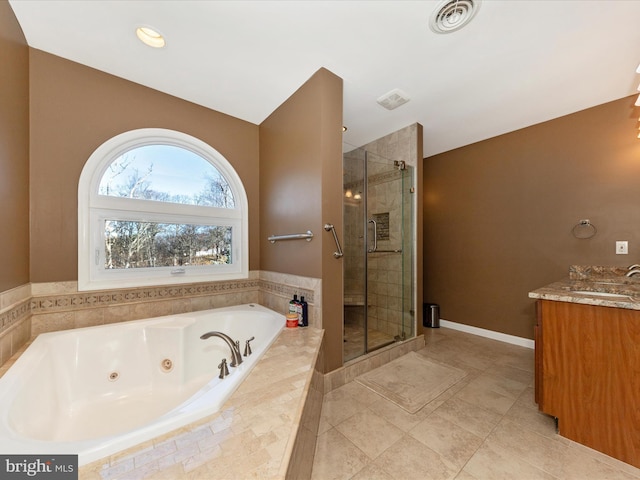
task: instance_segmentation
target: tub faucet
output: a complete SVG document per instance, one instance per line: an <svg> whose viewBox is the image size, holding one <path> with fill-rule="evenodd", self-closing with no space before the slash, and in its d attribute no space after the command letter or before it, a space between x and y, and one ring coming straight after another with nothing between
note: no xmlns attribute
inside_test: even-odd
<svg viewBox="0 0 640 480"><path fill-rule="evenodd" d="M228 374L229 376L229 371L227 367L227 363L226 358L223 358L221 362L218 366L220 370L219 379L224 379Z"/></svg>
<svg viewBox="0 0 640 480"><path fill-rule="evenodd" d="M242 363L242 357L239 346L239 342L235 342L227 335L221 332L216 331L212 331L201 335L200 339L207 339L211 337L216 337L220 338L226 342L230 349L232 357L232 361L229 365L232 367L236 367Z"/></svg>
<svg viewBox="0 0 640 480"><path fill-rule="evenodd" d="M252 353L250 342L254 340L256 338L254 337L249 338L251 339L246 340L245 345L244 354L245 358L246 356L250 356Z"/></svg>

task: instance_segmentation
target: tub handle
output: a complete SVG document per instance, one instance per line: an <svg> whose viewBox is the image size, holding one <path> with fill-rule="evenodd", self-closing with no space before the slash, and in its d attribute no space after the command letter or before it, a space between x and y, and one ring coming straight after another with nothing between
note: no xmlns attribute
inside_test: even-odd
<svg viewBox="0 0 640 480"><path fill-rule="evenodd" d="M251 339L246 340L244 352L244 356L246 357L251 355L252 353L250 342L254 340L256 338L254 337L249 338Z"/></svg>
<svg viewBox="0 0 640 480"><path fill-rule="evenodd" d="M220 370L219 378L224 380L225 376L229 375L229 372L226 358L223 358L221 362L218 366Z"/></svg>

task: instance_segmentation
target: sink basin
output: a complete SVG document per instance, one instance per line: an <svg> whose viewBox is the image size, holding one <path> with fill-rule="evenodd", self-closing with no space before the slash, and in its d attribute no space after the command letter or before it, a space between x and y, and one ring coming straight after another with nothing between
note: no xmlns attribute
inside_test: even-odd
<svg viewBox="0 0 640 480"><path fill-rule="evenodd" d="M571 290L570 293L575 294L586 295L594 297L603 297L613 299L619 299L632 300L632 297L628 295L615 293L592 291L575 290Z"/></svg>

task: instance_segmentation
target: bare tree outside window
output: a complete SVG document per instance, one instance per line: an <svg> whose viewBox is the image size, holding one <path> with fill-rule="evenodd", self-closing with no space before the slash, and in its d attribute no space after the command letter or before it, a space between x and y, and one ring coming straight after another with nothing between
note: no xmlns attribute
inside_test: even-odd
<svg viewBox="0 0 640 480"><path fill-rule="evenodd" d="M231 187L217 169L204 159L181 148L159 145L139 148L120 156L110 164L103 176L99 186L99 194L103 195L218 208L236 208ZM116 269L231 264L232 227L227 226L160 223L133 221L114 218L104 221L105 255L105 269Z"/></svg>
<svg viewBox="0 0 640 480"><path fill-rule="evenodd" d="M105 220L106 251L105 260L105 269L121 269L159 267L196 266L232 263L231 252L231 241L232 231L231 227L221 226L159 223L129 221Z"/></svg>

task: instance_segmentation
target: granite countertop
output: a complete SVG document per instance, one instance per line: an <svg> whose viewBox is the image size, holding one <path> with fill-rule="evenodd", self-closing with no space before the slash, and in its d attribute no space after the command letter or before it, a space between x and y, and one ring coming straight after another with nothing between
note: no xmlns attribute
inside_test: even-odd
<svg viewBox="0 0 640 480"><path fill-rule="evenodd" d="M570 266L568 277L530 292L529 297L531 298L601 306L640 310L640 275L632 277L626 277L627 268L621 267L591 266Z"/></svg>

